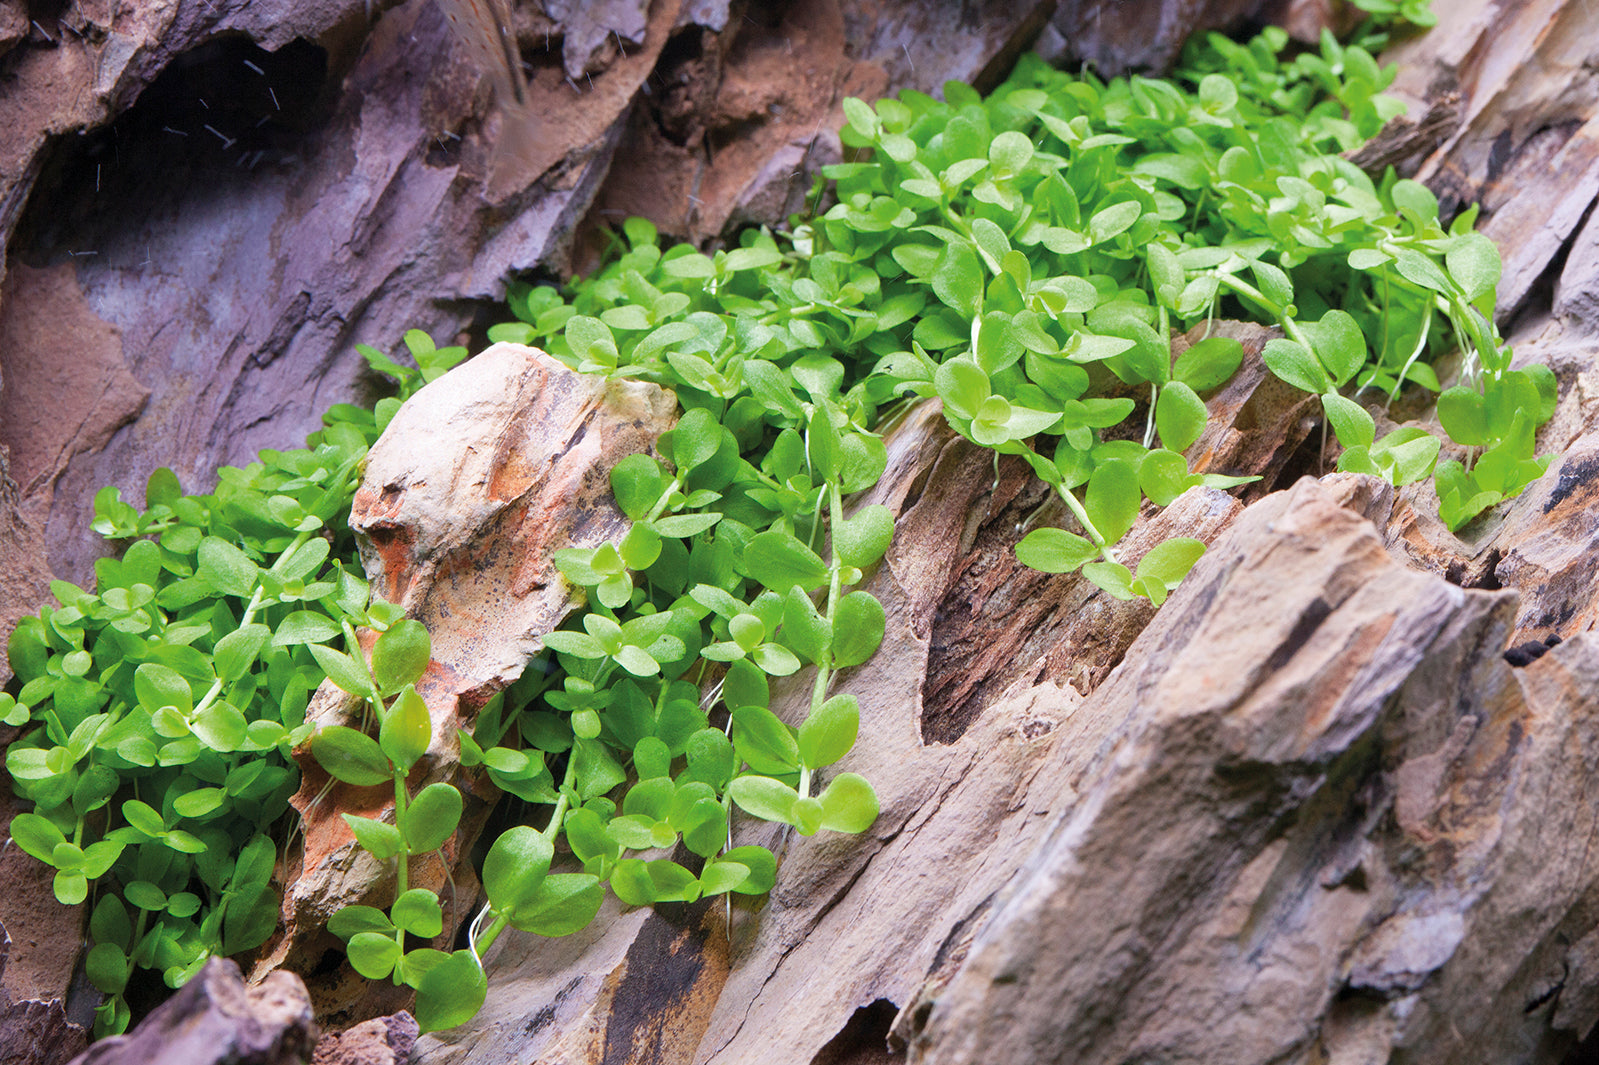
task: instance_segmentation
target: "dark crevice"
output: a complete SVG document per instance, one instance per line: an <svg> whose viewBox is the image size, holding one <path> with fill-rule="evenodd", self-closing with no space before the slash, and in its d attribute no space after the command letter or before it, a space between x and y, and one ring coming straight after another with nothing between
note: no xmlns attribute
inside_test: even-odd
<svg viewBox="0 0 1599 1065"><path fill-rule="evenodd" d="M57 141L34 185L36 195L20 220L12 251L35 266L68 257L97 254L97 240L139 224L117 205L146 204L153 211L183 199L185 190L251 180L251 172L297 161L307 135L322 125L331 105L327 55L321 47L299 39L274 52L265 51L244 35L210 41L175 58L127 111L101 130Z"/></svg>
<svg viewBox="0 0 1599 1065"><path fill-rule="evenodd" d="M857 1008L845 1026L811 1059L810 1065L887 1065L903 1061L903 1055L890 1050L888 1039L890 1029L900 1008L887 999L878 999L868 1005Z"/></svg>

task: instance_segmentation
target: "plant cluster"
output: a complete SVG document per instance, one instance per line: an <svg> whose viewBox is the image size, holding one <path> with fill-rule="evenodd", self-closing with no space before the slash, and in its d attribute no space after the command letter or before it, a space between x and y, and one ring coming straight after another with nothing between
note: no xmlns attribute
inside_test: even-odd
<svg viewBox="0 0 1599 1065"><path fill-rule="evenodd" d="M97 529L135 543L99 569L96 593L59 586L60 606L18 627L11 658L23 685L9 719L40 721L7 760L38 812L18 819L17 842L56 868L64 902L108 881L94 912L90 974L109 995L103 1030L127 1023L119 995L131 966L157 967L176 985L208 954L259 944L275 924L270 828L294 782L286 751L301 740L336 780L394 787L395 821L346 817L360 846L396 867L393 905L348 907L331 921L358 973L415 987L422 1026L438 1029L469 1019L486 995L480 956L506 928L563 936L589 923L608 889L632 905L770 891L777 859L764 846L734 844L734 811L799 831L866 832L879 810L869 782L834 768L855 743L861 707L834 682L872 656L885 635L884 607L860 587L891 545L889 510L847 502L882 476L887 452L877 432L905 404L936 396L956 433L1029 464L1071 514L1070 528L1033 530L1016 548L1021 562L1049 572L1077 572L1112 596L1162 602L1204 551L1198 540L1174 537L1129 564L1120 543L1145 505L1165 506L1194 485L1230 487L1247 479L1192 471L1183 455L1206 427L1205 395L1229 381L1244 357L1239 342L1210 334L1173 361L1172 333L1226 316L1280 327L1262 357L1278 378L1317 396L1342 449L1339 466L1406 484L1434 475L1444 521L1457 528L1542 473L1532 434L1553 412L1553 378L1541 367L1517 371L1492 319L1499 256L1466 214L1444 227L1435 197L1413 181L1372 179L1342 157L1396 113L1370 24L1354 42L1287 57L1285 33L1270 29L1245 45L1215 35L1191 45L1172 80L1065 75L1030 57L986 100L965 85L845 108L851 161L827 169L837 199L819 216L708 256L687 245L663 249L650 223L630 219L608 265L565 289L513 285L512 314L490 337L539 345L576 370L671 387L686 412L651 455L632 455L610 471L614 497L632 526L617 542L556 552L555 563L584 600L523 678L488 704L459 742L462 763L548 816L505 832L489 847L482 878L488 900L455 953L409 945L444 933L444 903L410 883L410 864L445 844L460 817L461 795L447 783L410 788L433 728L415 686L429 658L426 631L368 595L341 529L361 456L396 407L338 408L306 452L269 452L245 471L223 470L214 496L182 497L168 473L153 478L143 513L102 492ZM1441 387L1430 360L1454 339L1465 353L1462 383L1439 395L1439 420L1464 457L1439 462L1443 441L1418 428L1378 435L1362 397ZM306 696L324 677L364 702L368 727L309 729ZM367 361L411 389L458 356L410 334L421 375L364 348ZM774 679L809 685L804 718L792 726L772 712ZM1421 0L1361 0L1380 19L1430 19ZM378 632L369 660L354 635L360 625ZM578 871L552 872L563 852Z"/></svg>
<svg viewBox="0 0 1599 1065"><path fill-rule="evenodd" d="M18 795L37 804L11 821L12 841L55 870L54 894L69 906L93 896L87 976L107 996L96 1014L96 1034L119 1033L130 1021L124 991L135 969L152 969L178 988L213 955L232 955L263 944L279 923L278 846L271 837L299 780L288 751L312 734L304 710L330 665L349 659L325 644L341 638L353 648L356 627L410 626L389 603L371 602L348 527L348 511L366 451L408 393L466 356L464 349L439 349L418 332L407 337L421 370L401 370L402 396L381 400L373 412L347 404L333 408L303 450L265 451L247 468L221 468L214 493L185 496L171 470L159 469L148 480L142 512L109 487L96 495L94 530L128 545L121 557L98 560L93 593L61 580L51 583L57 606L21 620L9 641L9 660L22 688L0 700L8 725L38 724L10 745L5 762Z"/></svg>

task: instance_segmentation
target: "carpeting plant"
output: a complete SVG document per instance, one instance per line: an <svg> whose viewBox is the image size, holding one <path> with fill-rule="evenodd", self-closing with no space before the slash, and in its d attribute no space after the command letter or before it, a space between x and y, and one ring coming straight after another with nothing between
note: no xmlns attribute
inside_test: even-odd
<svg viewBox="0 0 1599 1065"><path fill-rule="evenodd" d="M662 248L653 225L634 218L604 269L565 288L513 286L510 321L490 337L537 344L578 371L657 382L675 391L685 412L652 455L631 456L610 472L614 498L632 525L619 541L554 556L583 602L525 677L491 702L460 740L461 760L525 803L552 809L494 840L481 873L487 900L454 953L408 943L445 933L442 900L409 882L410 861L443 845L460 819L460 793L437 782L412 794L408 778L430 743L432 724L414 686L429 659L426 631L366 593L343 522L363 454L396 407L337 408L305 452L269 452L245 471L222 470L213 496L183 497L165 470L152 479L143 513L102 492L96 528L132 545L98 568L95 593L58 584L59 606L19 625L10 653L22 686L7 720L39 723L7 756L20 791L39 806L13 823L16 842L58 869L57 892L70 903L96 890L89 975L107 995L102 1031L128 1023L121 993L132 967L159 968L175 987L208 956L257 946L275 929L274 848L267 836L295 782L286 751L301 741L337 780L394 786L395 823L347 816L357 843L396 869L391 907L349 906L331 921L358 973L415 987L419 1020L431 1031L470 1019L487 994L480 956L507 928L563 936L589 923L608 888L627 905L766 893L775 881L772 851L734 839L734 811L810 833L867 831L879 810L869 782L833 768L855 745L861 707L834 682L872 656L885 635L884 607L860 586L891 545L889 510L846 503L883 474L887 451L875 431L900 405L935 396L956 433L1029 464L1069 511L1072 528L1033 530L1016 548L1030 567L1081 574L1111 596L1162 602L1204 551L1198 540L1171 538L1128 566L1118 547L1146 502L1163 507L1194 485L1235 486L1246 478L1193 473L1183 455L1207 425L1203 395L1225 384L1244 358L1238 341L1209 334L1173 361L1171 334L1227 316L1278 326L1263 361L1281 379L1316 396L1342 447L1339 466L1407 484L1434 474L1443 518L1455 529L1541 474L1532 432L1552 414L1553 379L1543 368L1516 370L1492 320L1499 256L1465 213L1446 228L1427 189L1389 174L1375 181L1342 157L1398 112L1371 52L1384 38L1372 22L1356 38L1288 58L1280 29L1241 44L1213 35L1190 46L1171 80L1065 75L1030 57L986 100L966 86L845 107L851 161L827 169L837 202L787 232L749 231L736 249ZM1378 437L1363 397L1441 385L1429 362L1454 337L1465 355L1462 383L1439 395L1439 421L1465 457L1438 463L1442 440L1412 427ZM307 695L324 677L365 702L376 732L304 725ZM410 334L421 375L364 348L367 361L411 391L461 355ZM772 681L805 671L806 709L795 727L772 712ZM1360 0L1380 20L1430 18L1421 0ZM358 625L379 631L369 660L354 637Z"/></svg>

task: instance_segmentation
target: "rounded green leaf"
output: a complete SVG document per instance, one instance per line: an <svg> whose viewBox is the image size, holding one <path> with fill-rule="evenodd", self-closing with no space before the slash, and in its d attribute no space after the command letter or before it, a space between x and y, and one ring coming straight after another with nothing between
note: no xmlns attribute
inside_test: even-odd
<svg viewBox="0 0 1599 1065"><path fill-rule="evenodd" d="M1162 387L1156 410L1156 421L1163 446L1174 452L1183 452L1197 439L1208 421L1208 411L1204 403L1190 386L1180 381L1170 381Z"/></svg>
<svg viewBox="0 0 1599 1065"><path fill-rule="evenodd" d="M837 556L844 564L864 569L878 561L890 545L894 528L894 514L884 505L872 504L860 508L853 517L846 519L833 533L833 547Z"/></svg>
<svg viewBox="0 0 1599 1065"><path fill-rule="evenodd" d="M845 596L838 602L835 613L832 651L833 663L836 668L846 668L862 664L872 657L881 643L885 632L886 616L881 603L867 592L855 591Z"/></svg>
<svg viewBox="0 0 1599 1065"><path fill-rule="evenodd" d="M27 812L15 815L10 824L10 835L22 850L42 862L50 865L55 848L66 841L64 834L50 821L37 813ZM149 810L154 817L158 832L164 828L158 815L141 803L144 810Z"/></svg>
<svg viewBox="0 0 1599 1065"><path fill-rule="evenodd" d="M408 804L405 821L407 837L412 853L426 853L440 847L456 830L463 808L463 800L459 791L448 783L436 782L425 787Z"/></svg>
<svg viewBox="0 0 1599 1065"><path fill-rule="evenodd" d="M272 642L275 647L312 643L324 643L338 636L342 631L340 625L326 614L304 610L289 614L277 627L272 636Z"/></svg>
<svg viewBox="0 0 1599 1065"><path fill-rule="evenodd" d="M635 522L646 518L666 487L664 473L659 462L649 455L635 454L624 457L612 470L610 476L612 491L620 508L627 517Z"/></svg>
<svg viewBox="0 0 1599 1065"><path fill-rule="evenodd" d="M859 705L855 695L841 694L829 699L809 715L799 728L797 741L799 756L805 766L813 770L833 763L845 756L854 745L859 729Z"/></svg>
<svg viewBox="0 0 1599 1065"><path fill-rule="evenodd" d="M790 588L797 586L809 591L826 584L829 574L829 568L813 550L790 534L777 528L753 536L745 546L744 563L749 574L765 586L780 594L786 594Z"/></svg>
<svg viewBox="0 0 1599 1065"><path fill-rule="evenodd" d="M1099 556L1099 549L1083 537L1055 528L1034 529L1016 545L1015 552L1019 561L1033 569L1048 573L1068 573Z"/></svg>
<svg viewBox="0 0 1599 1065"><path fill-rule="evenodd" d="M485 889L494 908L501 911L513 913L533 898L546 875L553 855L552 844L537 830L525 825L514 827L501 834L491 847L485 859L482 878Z"/></svg>
<svg viewBox="0 0 1599 1065"><path fill-rule="evenodd" d="M781 823L791 823L792 810L799 797L796 790L777 780L762 775L746 775L735 778L728 786L728 793L739 807L749 814L764 820Z"/></svg>
<svg viewBox="0 0 1599 1065"><path fill-rule="evenodd" d="M173 809L182 816L193 818L202 817L220 808L227 796L222 788L206 787L196 789L176 797L173 801Z"/></svg>
<svg viewBox="0 0 1599 1065"><path fill-rule="evenodd" d="M431 646L427 629L421 622L407 618L394 623L376 639L372 651L372 674L382 694L388 696L417 681L425 671L430 660Z"/></svg>
<svg viewBox="0 0 1599 1065"><path fill-rule="evenodd" d="M789 727L768 710L759 706L737 707L732 711L731 734L734 745L740 757L758 773L779 774L791 772L798 768L799 749L795 738Z"/></svg>
<svg viewBox="0 0 1599 1065"><path fill-rule="evenodd" d="M349 905L340 909L327 923L328 930L342 939L349 939L360 932L369 932L388 935L392 938L395 928L387 915L381 910L371 906L361 905Z"/></svg>
<svg viewBox="0 0 1599 1065"><path fill-rule="evenodd" d="M604 889L596 877L586 874L554 874L546 877L532 897L516 910L511 920L513 926L523 931L548 937L569 935L584 928L592 921L604 899Z"/></svg>
<svg viewBox="0 0 1599 1065"><path fill-rule="evenodd" d="M767 893L775 884L776 860L771 851L764 847L752 845L746 845L729 850L722 855L719 861L730 861L745 866L749 871L748 878L738 887L734 889L737 893L756 895Z"/></svg>
<svg viewBox="0 0 1599 1065"><path fill-rule="evenodd" d="M359 845L381 861L394 857L402 851L403 843L401 834L395 826L374 819L348 814L341 814L353 833Z"/></svg>
<svg viewBox="0 0 1599 1065"><path fill-rule="evenodd" d="M1242 343L1235 338L1215 336L1198 342L1179 355L1174 365L1173 376L1199 393L1219 387L1230 379L1241 364L1243 353Z"/></svg>
<svg viewBox="0 0 1599 1065"><path fill-rule="evenodd" d="M248 726L243 714L229 703L218 701L197 714L190 723L195 735L214 751L225 753L237 750L245 743Z"/></svg>
<svg viewBox="0 0 1599 1065"><path fill-rule="evenodd" d="M311 752L321 767L337 780L358 786L370 786L390 782L392 771L389 761L376 741L359 731L343 726L332 726L320 729L311 742Z"/></svg>
<svg viewBox="0 0 1599 1065"><path fill-rule="evenodd" d="M1440 394L1437 401L1437 412L1440 423L1453 441L1466 446L1483 446L1490 442L1486 404L1481 394L1466 386L1454 386Z"/></svg>
<svg viewBox="0 0 1599 1065"><path fill-rule="evenodd" d="M165 705L175 707L179 714L186 716L191 712L193 706L191 689L188 681L171 668L154 662L146 662L139 666L134 675L135 692L141 706L152 714Z"/></svg>
<svg viewBox="0 0 1599 1065"><path fill-rule="evenodd" d="M833 831L849 833L862 833L872 826L879 812L879 804L874 790L866 779L854 773L842 773L830 782L820 797L821 811L821 827Z"/></svg>
<svg viewBox="0 0 1599 1065"><path fill-rule="evenodd" d="M1084 508L1095 528L1108 544L1114 544L1131 528L1137 517L1141 498L1137 464L1127 459L1112 459L1098 464L1089 480L1084 503Z"/></svg>
<svg viewBox="0 0 1599 1065"><path fill-rule="evenodd" d="M1192 538L1178 537L1164 541L1153 548L1140 560L1136 572L1137 577L1158 581L1170 589L1177 586L1205 551L1204 542Z"/></svg>
<svg viewBox="0 0 1599 1065"><path fill-rule="evenodd" d="M379 746L382 752L402 772L407 773L426 751L431 740L432 724L427 706L412 684L406 684L384 715L380 730Z"/></svg>
<svg viewBox="0 0 1599 1065"><path fill-rule="evenodd" d="M347 946L347 954L352 967L362 976L375 980L387 978L392 972L402 953L402 949L394 937L372 932L360 932L351 937Z"/></svg>
<svg viewBox="0 0 1599 1065"><path fill-rule="evenodd" d="M123 949L114 943L101 942L91 949L85 960L85 972L94 986L104 994L119 995L123 990L130 972L129 961Z"/></svg>
<svg viewBox="0 0 1599 1065"><path fill-rule="evenodd" d="M1183 456L1162 448L1150 450L1139 464L1139 482L1142 493L1158 506L1168 506L1195 482L1191 475L1186 461Z"/></svg>
<svg viewBox="0 0 1599 1065"><path fill-rule="evenodd" d="M216 643L213 653L213 661L217 676L226 683L232 683L249 672L257 657L273 634L265 625L251 624L229 633Z"/></svg>
<svg viewBox="0 0 1599 1065"><path fill-rule="evenodd" d="M417 985L416 1019L423 1032L437 1031L457 1026L471 1019L481 1007L486 996L487 980L475 956L469 950L460 950L430 968Z"/></svg>
<svg viewBox="0 0 1599 1065"><path fill-rule="evenodd" d="M391 908L392 921L401 929L425 939L432 939L442 933L443 923L442 910L437 897L433 892L422 888L413 888L398 897Z"/></svg>
<svg viewBox="0 0 1599 1065"><path fill-rule="evenodd" d="M1324 393L1332 387L1332 382L1323 366L1310 351L1296 342L1277 337L1267 342L1261 355L1267 366L1278 378L1303 391L1317 394Z"/></svg>
<svg viewBox="0 0 1599 1065"><path fill-rule="evenodd" d="M1372 417L1363 406L1335 392L1322 394L1321 399L1324 411L1341 445L1346 448L1370 446L1375 438L1375 424Z"/></svg>

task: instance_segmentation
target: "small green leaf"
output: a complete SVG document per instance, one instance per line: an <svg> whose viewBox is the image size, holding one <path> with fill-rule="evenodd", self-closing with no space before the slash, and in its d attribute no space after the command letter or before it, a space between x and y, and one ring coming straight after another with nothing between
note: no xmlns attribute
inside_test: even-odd
<svg viewBox="0 0 1599 1065"><path fill-rule="evenodd" d="M1197 392L1204 392L1219 387L1231 378L1241 363L1243 355L1242 343L1233 338L1216 336L1205 339L1191 346L1177 358L1173 372L1174 379L1187 385Z"/></svg>
<svg viewBox="0 0 1599 1065"><path fill-rule="evenodd" d="M1363 406L1335 392L1323 393L1321 399L1324 411L1335 432L1340 445L1346 448L1367 446L1373 443L1375 436L1375 422Z"/></svg>
<svg viewBox="0 0 1599 1065"><path fill-rule="evenodd" d="M781 823L791 823L791 812L799 797L794 789L772 778L758 775L746 775L735 778L728 786L728 793L739 807L751 815L764 820Z"/></svg>
<svg viewBox="0 0 1599 1065"><path fill-rule="evenodd" d="M486 998L487 982L481 966L471 951L462 949L454 952L447 959L432 966L420 980L417 987L416 1019L423 1032L438 1031L458 1026L475 1016Z"/></svg>
<svg viewBox="0 0 1599 1065"><path fill-rule="evenodd" d="M931 281L934 293L944 304L969 319L976 318L980 312L983 295L983 275L975 252L963 241L952 241L945 246L933 271Z"/></svg>
<svg viewBox="0 0 1599 1065"><path fill-rule="evenodd" d="M859 726L859 705L855 695L841 694L829 699L809 715L798 730L798 752L803 765L814 770L834 763L848 753L855 743Z"/></svg>
<svg viewBox="0 0 1599 1065"><path fill-rule="evenodd" d="M442 910L437 897L432 891L421 888L413 888L398 897L391 908L392 919L399 928L425 939L432 939L442 933L443 923Z"/></svg>
<svg viewBox="0 0 1599 1065"><path fill-rule="evenodd" d="M613 494L620 508L630 520L639 521L644 519L660 498L665 488L666 480L659 462L649 455L634 454L625 457L611 470L610 479Z"/></svg>
<svg viewBox="0 0 1599 1065"><path fill-rule="evenodd" d="M1277 337L1267 342L1262 353L1263 360L1276 377L1305 392L1320 394L1329 390L1333 383L1327 372L1313 354L1299 343Z"/></svg>
<svg viewBox="0 0 1599 1065"><path fill-rule="evenodd" d="M885 632L886 616L881 603L867 592L855 591L843 597L838 603L835 612L832 651L834 668L847 668L862 664L871 658L881 643Z"/></svg>
<svg viewBox="0 0 1599 1065"><path fill-rule="evenodd" d="M456 788L445 782L436 782L422 789L409 803L405 818L406 835L413 853L427 853L440 847L456 830L463 808L463 798Z"/></svg>
<svg viewBox="0 0 1599 1065"><path fill-rule="evenodd" d="M1097 466L1089 481L1084 503L1084 508L1095 528L1108 544L1114 544L1131 528L1137 518L1141 497L1138 481L1137 464L1125 459L1111 459Z"/></svg>
<svg viewBox="0 0 1599 1065"><path fill-rule="evenodd" d="M821 827L833 831L857 834L869 829L879 814L879 803L874 790L866 779L854 773L842 773L830 782L819 798L821 806Z"/></svg>
<svg viewBox="0 0 1599 1065"><path fill-rule="evenodd" d="M1169 590L1177 586L1205 551L1205 544L1197 539L1178 537L1164 541L1153 548L1140 560L1136 571L1137 577L1161 582Z"/></svg>
<svg viewBox="0 0 1599 1065"><path fill-rule="evenodd" d="M731 734L734 745L740 757L758 773L777 775L791 772L798 768L799 747L792 731L767 709L755 706L738 707L732 711Z"/></svg>
<svg viewBox="0 0 1599 1065"><path fill-rule="evenodd" d="M1015 551L1019 561L1033 569L1048 573L1070 573L1099 556L1099 549L1083 537L1055 528L1035 529L1016 544Z"/></svg>
<svg viewBox="0 0 1599 1065"><path fill-rule="evenodd" d="M772 529L757 535L749 540L744 551L744 565L753 577L775 592L785 595L790 588L798 586L808 591L827 583L829 568L809 547L790 534L778 529Z"/></svg>
<svg viewBox="0 0 1599 1065"><path fill-rule="evenodd" d="M1156 422L1164 447L1175 452L1185 451L1197 439L1208 421L1208 411L1204 403L1190 386L1180 381L1169 381L1162 387L1156 411Z"/></svg>
<svg viewBox="0 0 1599 1065"><path fill-rule="evenodd" d="M513 926L523 931L547 937L556 937L572 934L587 926L597 913L604 899L604 890L597 878L587 874L553 874L545 877L535 893L518 908L510 920Z"/></svg>
<svg viewBox="0 0 1599 1065"><path fill-rule="evenodd" d="M311 741L311 752L319 764L335 779L357 786L369 786L390 782L392 771L389 761L376 741L359 731L343 726L323 727Z"/></svg>
<svg viewBox="0 0 1599 1065"><path fill-rule="evenodd" d="M408 684L414 684L424 673L430 660L431 648L429 636L425 625L413 619L405 618L393 624L376 639L372 652L372 675L381 693L386 697L395 693Z"/></svg>
<svg viewBox="0 0 1599 1065"><path fill-rule="evenodd" d="M425 753L431 740L432 722L427 706L412 684L406 684L384 715L380 730L379 746L382 752L402 773L409 773L410 769Z"/></svg>
<svg viewBox="0 0 1599 1065"><path fill-rule="evenodd" d="M394 857L402 851L403 841L400 832L395 826L374 819L348 814L341 814L360 846L381 861Z"/></svg>
<svg viewBox="0 0 1599 1065"><path fill-rule="evenodd" d="M291 614L280 623L272 636L273 647L280 647L311 643L324 643L339 635L341 631L339 624L325 614L311 611L298 611Z"/></svg>
<svg viewBox="0 0 1599 1065"><path fill-rule="evenodd" d="M482 879L493 908L513 914L534 898L547 873L554 852L551 843L536 829L523 825L514 827L499 835L485 859Z"/></svg>

